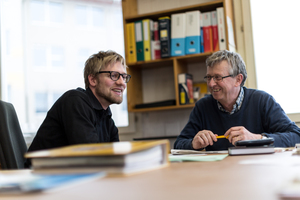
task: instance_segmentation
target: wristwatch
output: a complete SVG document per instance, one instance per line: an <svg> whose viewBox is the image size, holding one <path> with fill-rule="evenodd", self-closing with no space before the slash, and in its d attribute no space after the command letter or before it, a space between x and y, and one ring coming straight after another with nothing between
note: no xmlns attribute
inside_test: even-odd
<svg viewBox="0 0 300 200"><path fill-rule="evenodd" d="M267 139L268 137L264 134L260 134L262 135L261 139Z"/></svg>

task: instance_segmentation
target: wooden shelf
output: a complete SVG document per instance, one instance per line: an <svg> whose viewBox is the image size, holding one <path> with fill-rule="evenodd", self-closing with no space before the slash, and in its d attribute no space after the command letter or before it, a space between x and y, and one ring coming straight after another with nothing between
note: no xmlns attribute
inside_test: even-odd
<svg viewBox="0 0 300 200"><path fill-rule="evenodd" d="M155 107L149 108L133 109L128 110L130 109L127 110L130 112L148 112L155 111L170 110L182 109L187 108L192 108L196 105L194 104L189 104L185 105L175 105L169 106Z"/></svg>
<svg viewBox="0 0 300 200"><path fill-rule="evenodd" d="M213 52L205 52L207 53L194 54L182 56L173 57L161 59L154 60L148 61L142 61L134 63L127 63L128 67L141 67L145 68L152 67L160 67L160 65L165 64L172 64L175 60L182 61L186 62L187 64L192 63L201 62L205 61L208 56L212 55Z"/></svg>
<svg viewBox="0 0 300 200"><path fill-rule="evenodd" d="M171 58L160 59L148 61L141 61L134 63L127 63L128 67L131 68L151 68L160 67L162 65L172 65L174 60L172 56Z"/></svg>
<svg viewBox="0 0 300 200"><path fill-rule="evenodd" d="M128 67L128 73L133 76L127 86L127 92L128 112L148 112L155 111L172 110L188 108L193 108L195 104L181 105L179 103L178 78L178 74L183 73L190 73L189 71L191 66L197 66L202 67L200 71L204 71L205 61L213 52L208 52L206 53L194 54L160 59L156 60L136 62L137 63L127 63ZM224 7L225 21L226 25L228 17L234 23L232 4L232 0L219 0L206 3L192 5L183 7L144 14L137 14L137 0L122 0L124 28L126 23L133 22L144 19L150 19L157 21L159 17L170 16L172 14L198 10L203 13L204 12L212 11L219 7ZM134 105L142 104L154 101L162 101L166 99L176 99L176 105L157 107L136 109ZM157 97L155 92L158 91L151 88L151 83L159 90L161 96ZM227 41L227 49L229 49L228 38L229 32L228 34L227 26L225 26L226 37ZM125 48L128 46L125 36L124 38L125 44ZM165 78L163 73L164 73L169 78ZM164 85L164 81L169 82ZM149 96L150 92L154 93Z"/></svg>
<svg viewBox="0 0 300 200"><path fill-rule="evenodd" d="M126 22L133 22L139 20L141 20L147 18L151 19L156 20L160 17L169 16L172 14L180 13L185 12L197 10L200 10L200 12L206 12L211 11L217 8L218 7L223 7L223 1L213 1L215 2L210 2L206 3L198 4L190 6L185 6L180 8L164 10L165 11L154 12L145 14L135 15L133 14L127 17L123 17Z"/></svg>

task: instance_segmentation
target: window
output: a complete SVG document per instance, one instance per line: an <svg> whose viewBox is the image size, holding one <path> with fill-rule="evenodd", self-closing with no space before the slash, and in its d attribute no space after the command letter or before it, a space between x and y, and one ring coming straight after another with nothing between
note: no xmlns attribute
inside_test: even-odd
<svg viewBox="0 0 300 200"><path fill-rule="evenodd" d="M30 12L31 22L44 23L48 24L53 23L63 23L63 5L62 3L49 1L43 0L31 0L30 3ZM27 0L28 3L29 0Z"/></svg>
<svg viewBox="0 0 300 200"><path fill-rule="evenodd" d="M87 6L77 5L75 11L76 23L79 25L87 25Z"/></svg>
<svg viewBox="0 0 300 200"><path fill-rule="evenodd" d="M35 96L35 112L38 113L46 113L48 110L48 97L47 93L43 92L39 92L41 93L36 93Z"/></svg>
<svg viewBox="0 0 300 200"><path fill-rule="evenodd" d="M45 2L43 1L36 0L32 0L30 5L31 11L30 9L31 20L33 21L37 21L41 22L45 21Z"/></svg>
<svg viewBox="0 0 300 200"><path fill-rule="evenodd" d="M103 9L99 8L92 8L92 18L93 24L94 26L99 27L104 26L105 18Z"/></svg>
<svg viewBox="0 0 300 200"><path fill-rule="evenodd" d="M64 93L54 92L52 96L52 100L51 105L55 104L54 103L55 101L56 103L57 99Z"/></svg>
<svg viewBox="0 0 300 200"><path fill-rule="evenodd" d="M58 23L62 23L63 21L63 10L62 3L53 2L49 2L49 15L50 19L49 17L50 22Z"/></svg>
<svg viewBox="0 0 300 200"><path fill-rule="evenodd" d="M6 41L6 55L10 55L11 54L10 45L11 47L10 36L10 31L8 30L6 30L5 35L7 40Z"/></svg>
<svg viewBox="0 0 300 200"><path fill-rule="evenodd" d="M77 5L75 8L75 24L79 26L85 27L101 28L105 28L105 23L108 19L108 15L112 18L115 18L116 13L118 14L122 13L122 11L118 9L116 8L118 7L114 7L113 12L107 11L110 9L105 9L104 3L103 6L104 7L100 7L92 5L93 6ZM122 25L122 18L120 21L116 21L116 23L121 23ZM105 13L108 13L106 16Z"/></svg>
<svg viewBox="0 0 300 200"><path fill-rule="evenodd" d="M124 56L123 26L122 18L121 1L115 1L107 0L99 1L71 0L67 1L61 0L16 0L12 1L0 0L1 30L1 96L4 101L10 102L14 105L18 115L23 133L35 133L45 117L47 112L53 104L62 94L68 90L80 87L84 88L83 68L86 60L93 54L101 50L114 50ZM111 105L114 120L118 127L124 127L123 130L134 130L128 126L129 122L127 107L127 98L125 92L123 104L117 105ZM122 24L115 27L112 23L105 23L104 18L117 20L115 24ZM110 37L116 39L109 41ZM112 35L111 30L115 31ZM80 28L83 26L89 28Z"/></svg>
<svg viewBox="0 0 300 200"><path fill-rule="evenodd" d="M85 64L85 62L89 56L91 56L93 53L87 48L80 48L77 53L77 67L81 69L82 69Z"/></svg>
<svg viewBox="0 0 300 200"><path fill-rule="evenodd" d="M32 56L33 61L32 62L34 67L46 67L47 63L47 54L46 52L47 50L45 46L34 46L33 49L33 54L32 52L33 58Z"/></svg>
<svg viewBox="0 0 300 200"><path fill-rule="evenodd" d="M257 77L257 84L258 88L271 94L282 107L286 113L300 113L300 105L298 101L298 87L299 83L298 78L300 73L300 69L298 61L300 41L298 40L299 30L298 26L299 20L298 14L300 5L300 1L296 0L279 1L267 0L251 0L251 11L253 35L255 61Z"/></svg>
<svg viewBox="0 0 300 200"><path fill-rule="evenodd" d="M65 55L64 54L64 48L60 46L52 46L51 49L51 66L54 67L63 67L65 65L64 62Z"/></svg>

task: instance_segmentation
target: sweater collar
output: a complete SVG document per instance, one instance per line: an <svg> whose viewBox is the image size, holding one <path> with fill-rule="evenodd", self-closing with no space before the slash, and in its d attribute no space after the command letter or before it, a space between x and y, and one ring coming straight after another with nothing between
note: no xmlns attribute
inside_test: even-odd
<svg viewBox="0 0 300 200"><path fill-rule="evenodd" d="M238 97L236 100L235 105L234 103L233 108L231 112L226 111L223 107L219 101L217 101L218 109L222 111L223 112L229 113L230 115L235 113L240 110L241 106L243 102L244 96L244 90L242 86Z"/></svg>
<svg viewBox="0 0 300 200"><path fill-rule="evenodd" d="M105 111L103 108L101 104L98 100L93 93L90 88L87 88L86 90L86 94L87 94L90 100L92 107L97 110L102 111L107 115L111 116L112 114L109 106Z"/></svg>

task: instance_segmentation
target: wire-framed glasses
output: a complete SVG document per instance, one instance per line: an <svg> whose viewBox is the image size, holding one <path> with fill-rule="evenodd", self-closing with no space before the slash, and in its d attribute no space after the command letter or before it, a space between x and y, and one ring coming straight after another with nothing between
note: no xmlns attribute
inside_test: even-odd
<svg viewBox="0 0 300 200"><path fill-rule="evenodd" d="M215 82L220 82L221 81L225 78L229 77L233 77L233 75L223 76L223 77L219 75L212 76L208 75L204 77L204 80L208 82L210 82L212 78Z"/></svg>

